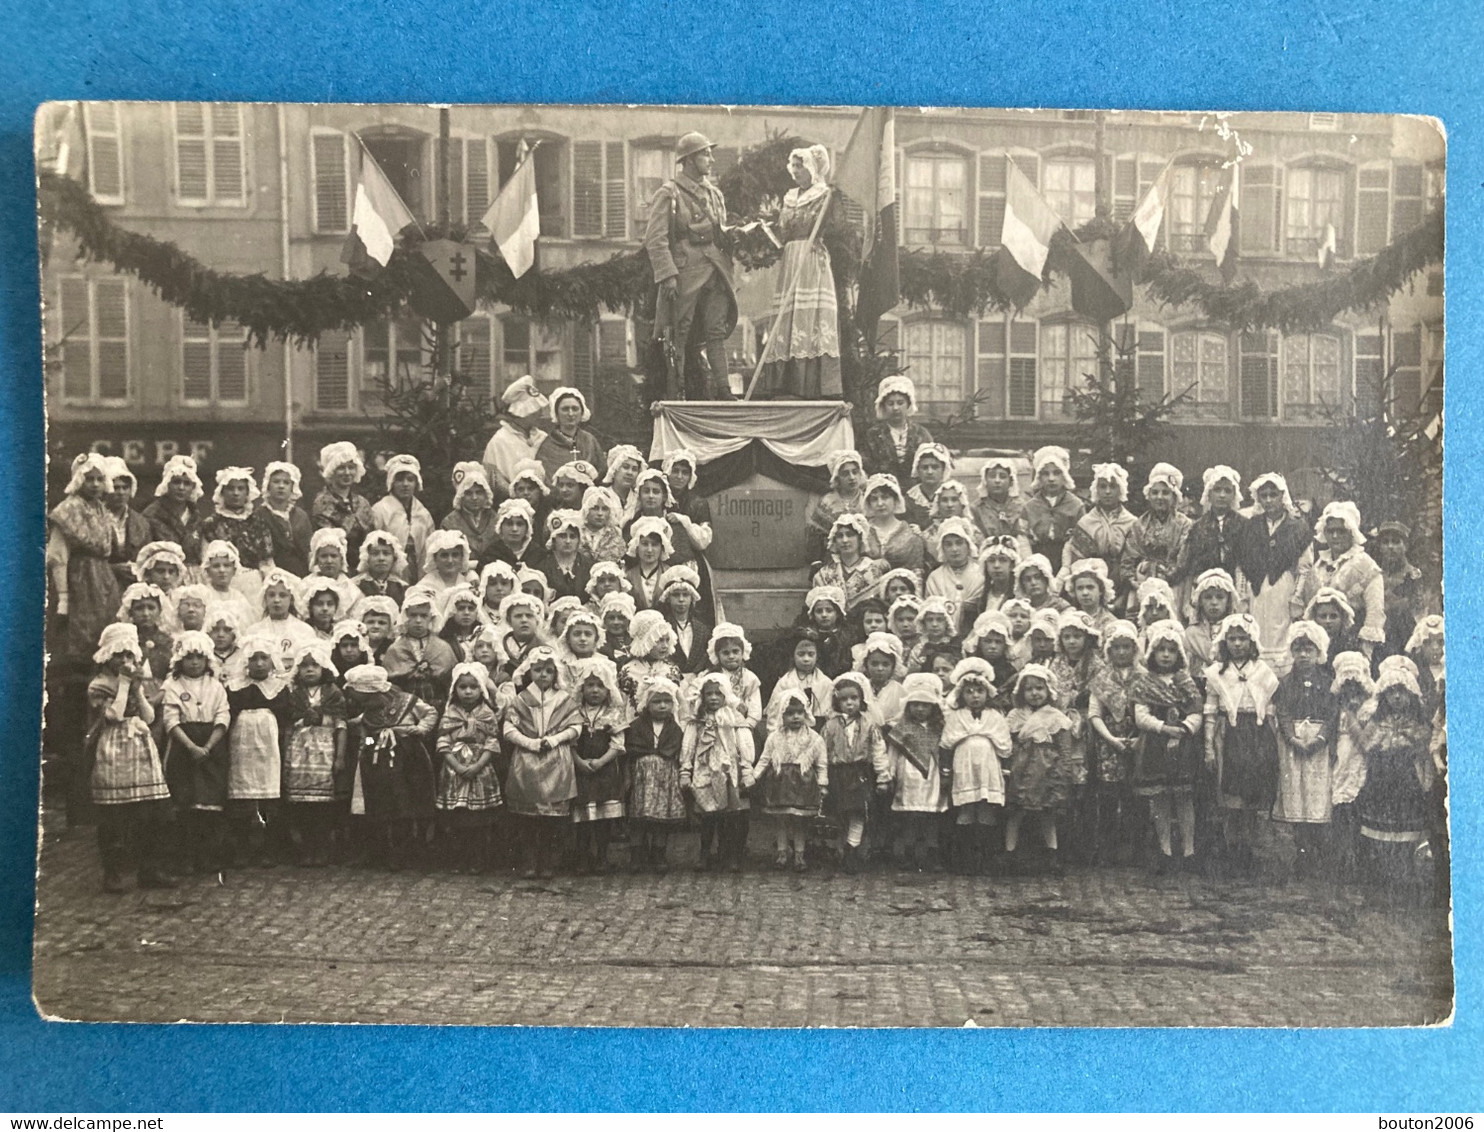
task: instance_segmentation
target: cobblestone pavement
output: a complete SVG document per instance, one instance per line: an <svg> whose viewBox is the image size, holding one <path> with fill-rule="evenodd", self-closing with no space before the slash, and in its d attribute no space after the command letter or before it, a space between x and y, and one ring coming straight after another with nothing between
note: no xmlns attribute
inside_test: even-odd
<svg viewBox="0 0 1484 1132"><path fill-rule="evenodd" d="M1443 914L1383 911L1366 906L1358 893L1316 884L1271 885L1153 877L1128 868L999 880L888 872L832 878L767 872L762 839L755 830L752 869L741 877L698 876L680 867L666 876L567 877L537 883L512 877L377 872L350 868L253 870L185 881L177 891L103 895L91 830L46 834L36 925L34 990L47 1016L89 1020L715 1026L1211 1025L1254 1026L1418 1025L1446 1020L1451 1010L1450 940ZM683 837L675 858L694 860L694 838Z"/></svg>

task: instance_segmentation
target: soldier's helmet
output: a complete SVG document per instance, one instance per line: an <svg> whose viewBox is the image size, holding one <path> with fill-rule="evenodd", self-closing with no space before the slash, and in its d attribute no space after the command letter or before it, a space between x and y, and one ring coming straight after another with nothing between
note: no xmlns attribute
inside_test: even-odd
<svg viewBox="0 0 1484 1132"><path fill-rule="evenodd" d="M680 161L696 153L713 148L715 144L704 135L699 132L692 131L685 134L678 140L676 152L676 160Z"/></svg>

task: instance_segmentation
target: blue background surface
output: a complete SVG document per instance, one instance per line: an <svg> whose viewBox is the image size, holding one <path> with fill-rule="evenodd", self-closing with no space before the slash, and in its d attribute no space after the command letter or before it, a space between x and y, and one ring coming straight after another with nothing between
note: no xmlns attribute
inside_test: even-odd
<svg viewBox="0 0 1484 1132"><path fill-rule="evenodd" d="M1235 4L1030 2L901 4L749 5L740 13L658 0L444 5L328 2L233 4L155 0L103 3L7 3L0 117L0 437L9 507L0 529L0 687L0 1110L483 1108L656 1108L1346 1109L1433 1113L1484 1108L1480 967L1481 772L1479 768L1481 527L1469 485L1479 464L1484 400L1474 385L1481 367L1480 279L1484 22L1475 3L1272 0ZM1370 111L1436 114L1448 128L1447 594L1451 650L1457 1006L1455 1025L1430 1031L1230 1031L716 1032L48 1025L36 1020L29 993L42 602L43 433L30 119L38 102L53 98L399 101L805 103Z"/></svg>

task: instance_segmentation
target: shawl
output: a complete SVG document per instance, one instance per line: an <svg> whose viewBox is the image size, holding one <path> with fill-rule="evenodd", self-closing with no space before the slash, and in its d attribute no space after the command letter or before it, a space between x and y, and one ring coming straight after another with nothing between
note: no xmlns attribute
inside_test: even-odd
<svg viewBox="0 0 1484 1132"><path fill-rule="evenodd" d="M1278 679L1265 662L1256 660L1250 662L1245 673L1237 674L1236 666L1213 662L1206 670L1205 674L1208 690L1214 694L1230 725L1236 726L1240 696L1239 687L1244 675L1250 685L1259 720L1265 720L1269 714L1272 697L1278 686Z"/></svg>
<svg viewBox="0 0 1484 1132"><path fill-rule="evenodd" d="M1049 703L1033 711L1023 707L1016 707L1010 713L1006 722L1011 733L1022 742L1034 744L1051 743L1056 733L1073 730L1073 722L1064 712Z"/></svg>
<svg viewBox="0 0 1484 1132"><path fill-rule="evenodd" d="M737 732L747 728L746 720L732 707L724 706L715 712L695 717L688 726L695 728L693 755L695 765L706 765L713 774L733 778L733 769L739 778L744 775L744 760ZM747 785L740 780L738 785Z"/></svg>
<svg viewBox="0 0 1484 1132"><path fill-rule="evenodd" d="M576 704L569 695L561 694L543 700L533 685L528 685L513 700L507 710L507 720L513 723L524 734L534 739L538 739L564 731L570 728L580 728L581 722ZM538 714L544 708L549 708L544 732L539 726Z"/></svg>
<svg viewBox="0 0 1484 1132"><path fill-rule="evenodd" d="M1236 564L1246 577L1255 594L1260 593L1265 585L1276 584L1283 574L1293 569L1312 539L1307 524L1290 515L1285 515L1275 531L1270 536L1266 515L1260 514L1248 520L1236 533Z"/></svg>
<svg viewBox="0 0 1484 1132"><path fill-rule="evenodd" d="M1203 697L1199 689L1187 671L1181 670L1161 676L1142 669L1138 678L1133 681L1126 694L1135 701L1146 705L1160 715L1172 710L1183 716L1193 714L1201 709Z"/></svg>
<svg viewBox="0 0 1484 1132"><path fill-rule="evenodd" d="M1120 669L1107 663L1094 673L1088 684L1088 691L1091 698L1095 698L1105 710L1106 718L1112 720L1128 719L1132 713L1132 705L1136 691L1147 676L1147 671L1136 659L1130 666Z"/></svg>
<svg viewBox="0 0 1484 1132"><path fill-rule="evenodd" d="M982 738L988 741L1001 757L1008 757L1012 744L1010 725L1002 713L992 708L985 708L976 719L969 709L959 708L946 713L940 744L943 749L952 750L970 738Z"/></svg>

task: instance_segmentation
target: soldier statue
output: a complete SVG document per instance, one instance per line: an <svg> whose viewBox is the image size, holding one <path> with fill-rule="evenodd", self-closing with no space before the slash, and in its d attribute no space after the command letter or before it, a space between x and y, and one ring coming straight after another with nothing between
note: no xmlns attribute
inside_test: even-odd
<svg viewBox="0 0 1484 1132"><path fill-rule="evenodd" d="M666 397L684 398L688 391L713 400L734 400L729 386L726 341L738 322L738 305L732 281L733 264L727 250L726 207L722 192L708 177L714 165L713 142L700 133L691 131L680 138L677 147L678 173L657 190L650 204L644 242L658 290L653 337L663 343L669 360Z"/></svg>

